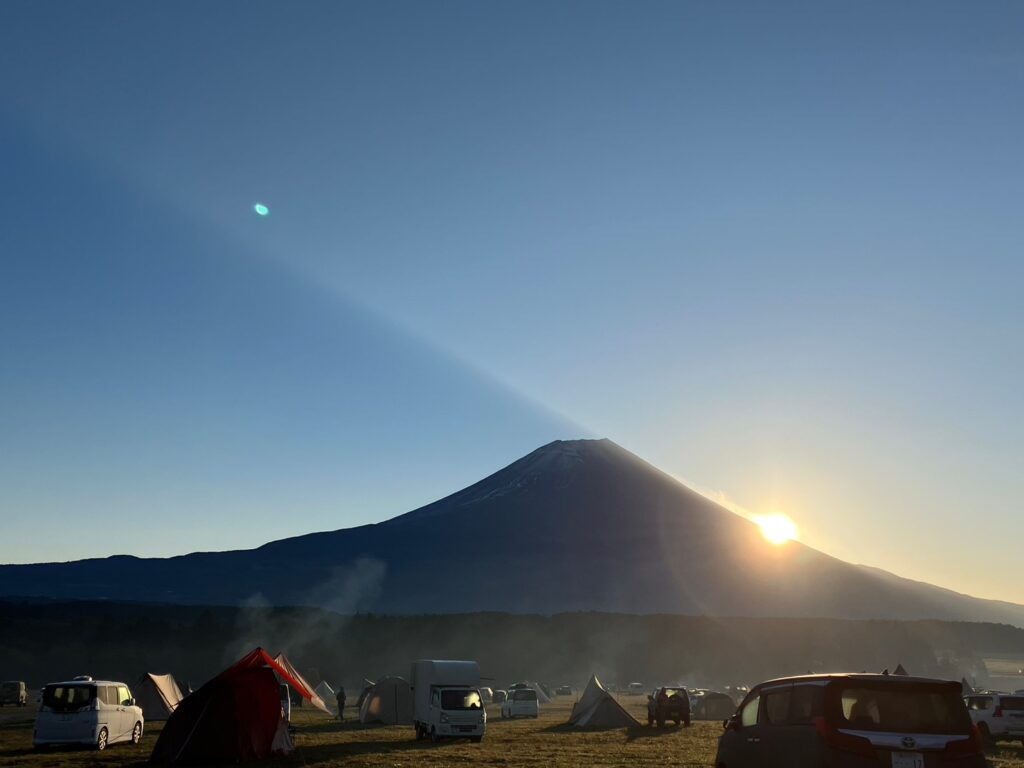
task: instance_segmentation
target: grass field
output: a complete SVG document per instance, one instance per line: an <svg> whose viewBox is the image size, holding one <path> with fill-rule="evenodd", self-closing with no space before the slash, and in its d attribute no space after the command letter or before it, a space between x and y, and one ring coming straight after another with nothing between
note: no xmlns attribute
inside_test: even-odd
<svg viewBox="0 0 1024 768"><path fill-rule="evenodd" d="M289 757L266 761L266 766L344 766L348 768L371 766L439 768L443 766L658 766L712 766L721 723L696 723L690 728L655 728L621 729L599 732L582 732L564 727L572 704L567 698L545 706L539 720L502 721L497 707L490 707L487 735L481 744L459 741L437 744L415 741L411 727L370 727L351 722L340 723L309 709L294 710L297 750ZM146 762L161 726L157 722L149 726L140 746L116 745L103 752L72 750L36 753L30 749L34 708L21 709L0 708L0 767L79 768L98 766L141 766ZM1006 743L991 751L990 764L1002 768L1024 768L1024 751L1019 744ZM620 700L639 718L643 718L644 700L640 697L624 697Z"/></svg>

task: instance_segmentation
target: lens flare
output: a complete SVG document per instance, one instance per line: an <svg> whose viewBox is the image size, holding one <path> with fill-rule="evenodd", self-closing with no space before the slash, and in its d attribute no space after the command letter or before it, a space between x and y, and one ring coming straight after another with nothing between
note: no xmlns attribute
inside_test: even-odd
<svg viewBox="0 0 1024 768"><path fill-rule="evenodd" d="M759 525L762 534L766 540L775 545L781 545L797 537L798 531L796 524L788 516L778 513L756 517L755 522Z"/></svg>
<svg viewBox="0 0 1024 768"><path fill-rule="evenodd" d="M258 216L264 217L269 215L269 209L266 205L257 202L253 205L253 209Z"/></svg>

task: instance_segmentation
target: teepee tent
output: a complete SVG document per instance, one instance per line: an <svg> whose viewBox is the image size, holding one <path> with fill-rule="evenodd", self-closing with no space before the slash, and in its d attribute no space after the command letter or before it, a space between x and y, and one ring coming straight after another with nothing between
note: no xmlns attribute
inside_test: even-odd
<svg viewBox="0 0 1024 768"><path fill-rule="evenodd" d="M639 722L622 707L607 691L593 674L580 699L574 706L568 724L578 727L603 728L614 728L640 726Z"/></svg>
<svg viewBox="0 0 1024 768"><path fill-rule="evenodd" d="M301 685L301 691L298 687L295 691L305 698L309 700L312 705L329 715L334 715L326 705L323 699L316 693L314 689L298 671L287 657L283 653L279 653L274 659L281 667L285 669L293 680Z"/></svg>
<svg viewBox="0 0 1024 768"><path fill-rule="evenodd" d="M962 692L963 695L970 695L974 693L974 688L969 683L965 677L961 680Z"/></svg>
<svg viewBox="0 0 1024 768"><path fill-rule="evenodd" d="M262 648L257 648L183 700L168 720L159 736L150 759L152 765L179 766L234 764L267 758L273 754L286 754L295 749L282 714L278 676L306 698L310 696L300 682Z"/></svg>
<svg viewBox="0 0 1024 768"><path fill-rule="evenodd" d="M137 703L142 709L146 721L163 721L168 719L185 697L172 674L164 674L144 673L134 683L131 689Z"/></svg>
<svg viewBox="0 0 1024 768"><path fill-rule="evenodd" d="M898 663L896 668L892 674L899 676L908 676L908 673L901 663Z"/></svg>
<svg viewBox="0 0 1024 768"><path fill-rule="evenodd" d="M365 697L359 711L359 719L362 724L378 722L390 725L411 725L413 721L413 696L408 682L400 677L385 677L377 682Z"/></svg>
<svg viewBox="0 0 1024 768"><path fill-rule="evenodd" d="M327 706L328 710L331 710L332 715L334 714L331 708L331 704L336 704L337 698L337 693L326 681L322 681L315 687L314 691Z"/></svg>

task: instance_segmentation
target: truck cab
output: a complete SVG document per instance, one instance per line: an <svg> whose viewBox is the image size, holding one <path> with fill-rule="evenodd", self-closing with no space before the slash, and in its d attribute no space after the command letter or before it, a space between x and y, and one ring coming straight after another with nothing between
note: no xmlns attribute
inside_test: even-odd
<svg viewBox="0 0 1024 768"><path fill-rule="evenodd" d="M468 738L477 742L482 740L486 726L486 713L480 690L480 677L478 663L469 661L418 660L412 666L411 680L414 702L413 723L417 739Z"/></svg>

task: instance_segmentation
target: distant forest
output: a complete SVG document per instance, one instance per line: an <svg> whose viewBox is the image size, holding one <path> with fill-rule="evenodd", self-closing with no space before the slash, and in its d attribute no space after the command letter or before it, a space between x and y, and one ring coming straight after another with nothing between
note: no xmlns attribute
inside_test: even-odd
<svg viewBox="0 0 1024 768"><path fill-rule="evenodd" d="M82 674L130 681L142 672L171 672L195 688L255 646L287 653L314 685L321 679L357 690L361 679L393 674L407 676L411 659L426 657L476 659L495 688L523 679L582 687L592 672L610 683L679 683L717 687L753 683L776 676L825 671L881 671L901 663L913 674L970 680L989 685L982 657L1024 658L1024 630L1004 625L958 622L719 618L670 615L571 613L548 616L493 613L411 616L343 615L310 608L197 607L101 602L0 601L0 679L21 679L33 686Z"/></svg>

